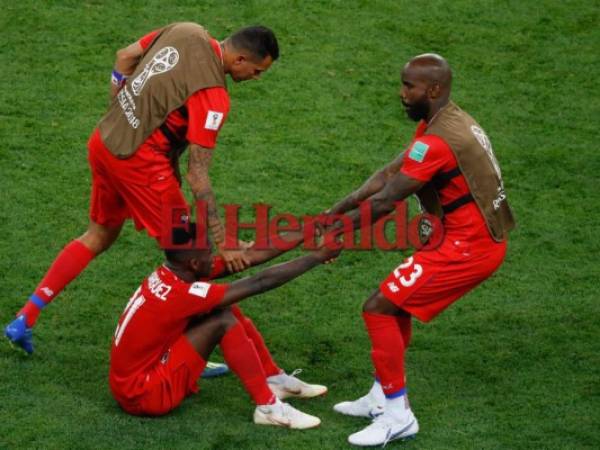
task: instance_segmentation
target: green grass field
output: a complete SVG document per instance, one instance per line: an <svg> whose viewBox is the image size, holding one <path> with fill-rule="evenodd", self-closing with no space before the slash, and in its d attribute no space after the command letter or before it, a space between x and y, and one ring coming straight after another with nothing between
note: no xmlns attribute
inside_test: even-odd
<svg viewBox="0 0 600 450"><path fill-rule="evenodd" d="M496 275L429 325L416 324L406 364L412 405L422 430L414 442L389 444L391 448L432 449L600 449L600 307L598 303L600 166L596 142L600 117L599 63L600 33L599 1L337 1L62 1L0 0L0 84L0 268L1 278L0 323L4 326L27 298L60 248L86 228L90 178L86 157L86 139L106 108L114 52L152 29L173 21L197 21L219 38L246 24L264 23L277 31L282 57L260 82L230 86L232 109L215 154L211 175L219 203L248 204L242 216L249 220L251 203L267 202L278 212L315 213L323 210L396 155L409 141L415 125L404 117L398 98L400 68L413 55L434 50L447 57L454 70L454 99L484 126L493 143L520 227L513 233L506 262ZM320 429L301 432L255 426L251 419L253 405L234 376L201 382L202 391L164 419L134 418L122 413L110 395L107 381L109 348L116 321L133 290L162 258L153 241L128 224L116 246L92 264L43 314L35 330L37 352L29 358L0 341L0 448L86 449L199 448L347 449L346 437L366 424L333 413L332 404L364 394L371 381L369 343L360 317L361 303L402 257L396 252L347 252L334 265L319 268L280 289L246 302L244 307L262 331L277 361L286 369L304 368L303 379L329 385L328 397L293 404L323 419Z"/></svg>

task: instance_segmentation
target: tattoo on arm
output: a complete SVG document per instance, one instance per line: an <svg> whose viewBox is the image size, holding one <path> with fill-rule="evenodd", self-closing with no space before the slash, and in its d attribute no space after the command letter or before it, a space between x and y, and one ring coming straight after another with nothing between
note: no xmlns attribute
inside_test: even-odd
<svg viewBox="0 0 600 450"><path fill-rule="evenodd" d="M223 242L225 238L225 233L218 214L215 196L213 192L209 176L209 170L212 154L211 150L192 144L190 147L189 164L187 178L193 193L196 201L204 201L207 205L207 222L215 243L219 244Z"/></svg>

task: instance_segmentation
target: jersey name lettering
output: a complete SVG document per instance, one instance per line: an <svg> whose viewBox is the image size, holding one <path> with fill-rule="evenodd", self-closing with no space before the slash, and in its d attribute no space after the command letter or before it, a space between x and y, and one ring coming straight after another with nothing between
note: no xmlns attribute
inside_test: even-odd
<svg viewBox="0 0 600 450"><path fill-rule="evenodd" d="M167 301L167 296L173 287L164 283L163 283L159 276L158 276L157 272L153 272L148 278L148 287L151 293L159 299L163 301Z"/></svg>

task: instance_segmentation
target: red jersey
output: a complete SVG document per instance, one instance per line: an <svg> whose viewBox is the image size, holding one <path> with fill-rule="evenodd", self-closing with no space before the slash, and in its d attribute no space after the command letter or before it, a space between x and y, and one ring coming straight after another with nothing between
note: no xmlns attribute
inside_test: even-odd
<svg viewBox="0 0 600 450"><path fill-rule="evenodd" d="M406 152L400 170L404 175L423 182L430 182L436 175L454 170L458 165L457 159L448 144L440 136L430 135L423 135L427 128L427 122L421 121L418 126L413 140ZM445 233L455 239L471 239L484 238L491 239L485 220L475 202L470 202L445 215L442 221ZM447 204L470 192L465 177L461 174L453 178L438 191L442 205Z"/></svg>
<svg viewBox="0 0 600 450"><path fill-rule="evenodd" d="M228 288L228 284L215 284L202 281L188 283L180 279L176 275L163 265L145 279L129 301L118 323L112 344L109 382L113 391L129 398L139 395L146 373L163 358L167 358L169 349L181 336L185 330L191 317L209 312L220 304ZM224 270L224 264L218 257L213 260L213 271L211 277Z"/></svg>

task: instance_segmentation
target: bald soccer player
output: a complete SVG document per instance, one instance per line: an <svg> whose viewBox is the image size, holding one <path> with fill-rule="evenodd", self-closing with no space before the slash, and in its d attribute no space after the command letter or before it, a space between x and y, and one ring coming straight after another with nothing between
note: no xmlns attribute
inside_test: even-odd
<svg viewBox="0 0 600 450"><path fill-rule="evenodd" d="M215 243L229 271L236 272L249 267L243 251L224 247L224 228L220 221L209 175L209 169L218 134L228 115L230 102L226 86L226 74L236 82L259 79L280 55L275 34L265 26L244 27L219 43L200 25L193 23L174 23L150 33L117 52L112 78L113 102L88 141L88 157L92 175L89 225L83 234L69 243L58 255L26 303L16 314L17 318L5 328L5 335L14 344L30 354L34 351L32 329L41 311L100 254L108 250L118 237L126 219L132 218L138 230L145 229L148 234L160 242L163 231L172 231L164 222L165 211L179 206L181 220L185 221L189 215L180 185L178 158L189 144L189 162L187 178L195 199L207 203L208 224Z"/></svg>
<svg viewBox="0 0 600 450"><path fill-rule="evenodd" d="M413 120L419 122L414 139L407 149L388 165L374 174L364 185L331 208L330 214L348 213L357 228L361 222L357 207L363 201L371 201L373 222L394 209L394 203L416 194L425 210L440 217L445 233L437 248L420 250L397 266L365 302L362 314L372 346L371 356L375 369L375 379L368 394L356 400L335 404L334 410L343 414L373 419L372 423L362 430L349 436L349 443L360 446L382 445L392 440L412 437L418 432L419 426L407 399L404 365L404 354L410 343L412 317L427 323L494 273L505 258L507 233L515 226L511 211L507 202L500 171L489 140L482 128L466 113L450 100L452 73L448 63L438 55L426 54L415 57L406 64L402 71L401 99L407 114Z"/></svg>

